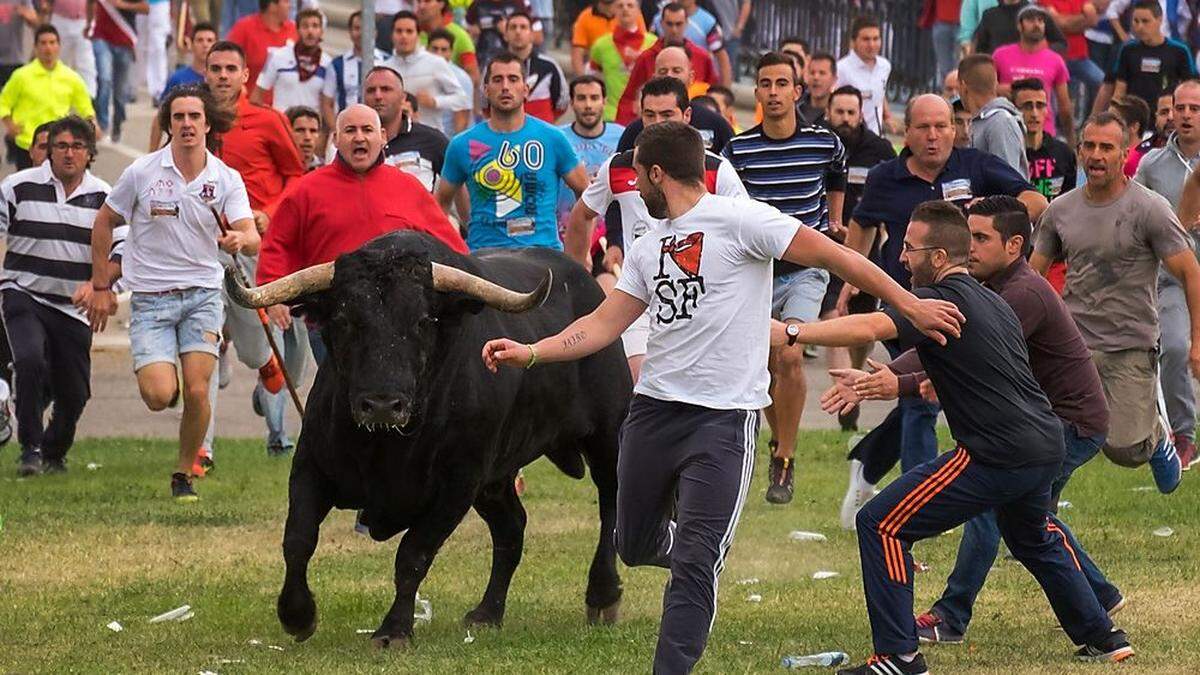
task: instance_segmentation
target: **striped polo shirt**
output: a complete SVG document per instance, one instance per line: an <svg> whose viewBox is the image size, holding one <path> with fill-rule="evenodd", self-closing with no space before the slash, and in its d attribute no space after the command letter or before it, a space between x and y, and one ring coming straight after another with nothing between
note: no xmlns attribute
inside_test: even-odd
<svg viewBox="0 0 1200 675"><path fill-rule="evenodd" d="M86 324L86 316L71 304L71 296L82 282L89 281L92 273L91 232L96 215L111 189L108 183L86 171L80 184L69 197L65 194L63 185L52 173L48 160L41 165L10 175L0 183L0 232L6 236L7 248L0 280L0 289L21 291L43 304L54 308ZM119 256L127 226L120 226L114 232L113 257Z"/></svg>
<svg viewBox="0 0 1200 675"><path fill-rule="evenodd" d="M847 152L837 134L823 127L806 125L797 119L797 126L790 138L773 139L766 135L761 124L734 136L722 151L738 173L751 199L769 204L785 214L800 220L804 225L822 232L828 232L829 214L826 191L845 191ZM789 263L776 262L776 275L785 274L800 268Z"/></svg>

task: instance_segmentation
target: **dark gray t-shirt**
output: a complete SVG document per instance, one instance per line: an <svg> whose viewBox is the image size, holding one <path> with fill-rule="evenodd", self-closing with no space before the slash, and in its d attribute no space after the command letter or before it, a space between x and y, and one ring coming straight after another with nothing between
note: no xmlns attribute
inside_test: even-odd
<svg viewBox="0 0 1200 675"><path fill-rule="evenodd" d="M1085 187L1076 188L1053 201L1042 215L1035 232L1035 251L1054 259L1066 259L1067 273L1063 297L1089 348L1094 351L1113 352L1131 349L1150 350L1156 346L1159 338L1156 283L1160 261L1189 248L1188 237L1167 200L1132 180L1120 197L1107 203L1092 203L1084 196Z"/></svg>
<svg viewBox="0 0 1200 675"><path fill-rule="evenodd" d="M31 57L31 53L27 50L25 38L26 22L17 10L23 7L32 7L32 0L0 0L0 64L7 65L25 64Z"/></svg>

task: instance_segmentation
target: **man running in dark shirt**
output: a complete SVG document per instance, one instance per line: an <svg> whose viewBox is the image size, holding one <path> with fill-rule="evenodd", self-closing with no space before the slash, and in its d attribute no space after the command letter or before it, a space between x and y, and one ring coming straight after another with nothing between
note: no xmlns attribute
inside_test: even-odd
<svg viewBox="0 0 1200 675"><path fill-rule="evenodd" d="M917 675L928 672L919 649L913 611L911 544L950 529L989 509L995 509L1000 530L1015 556L1035 575L1071 641L1082 646L1076 656L1089 660L1120 661L1134 654L1123 632L1114 629L1063 539L1047 529L1052 486L1065 456L1062 426L1031 372L1021 326L1009 305L967 274L971 237L964 214L945 200L919 204L905 233L901 260L911 273L916 296L952 301L966 317L961 336L941 347L923 338L908 321L889 310L800 326L799 343L844 347L874 340L897 340L902 348L915 347L927 374L939 394L957 448L900 476L861 509L856 521L875 656L862 666L839 671L839 675L866 675L883 672Z"/></svg>

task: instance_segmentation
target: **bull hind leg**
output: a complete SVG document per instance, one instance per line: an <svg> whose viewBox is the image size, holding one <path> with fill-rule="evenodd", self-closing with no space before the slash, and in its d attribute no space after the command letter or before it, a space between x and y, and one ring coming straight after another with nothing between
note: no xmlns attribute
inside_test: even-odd
<svg viewBox="0 0 1200 675"><path fill-rule="evenodd" d="M299 642L306 640L315 632L317 623L316 604L307 582L307 568L317 545L320 525L332 507L331 494L312 466L305 460L302 449L297 455L289 478L289 505L282 546L286 568L284 584L277 600L277 615L284 629Z"/></svg>
<svg viewBox="0 0 1200 675"><path fill-rule="evenodd" d="M589 569L587 589L585 595L588 624L613 624L618 621L622 594L621 581L617 571L615 541L617 477L617 440L615 431L611 434L601 434L584 441L592 479L597 488L600 523L599 540Z"/></svg>
<svg viewBox="0 0 1200 675"><path fill-rule="evenodd" d="M489 527L493 545L492 567L488 584L479 605L465 615L463 621L467 626L478 625L500 626L503 621L508 593L513 575L522 557L525 527L527 519L525 511L514 491L511 476L485 487L476 498L474 508Z"/></svg>

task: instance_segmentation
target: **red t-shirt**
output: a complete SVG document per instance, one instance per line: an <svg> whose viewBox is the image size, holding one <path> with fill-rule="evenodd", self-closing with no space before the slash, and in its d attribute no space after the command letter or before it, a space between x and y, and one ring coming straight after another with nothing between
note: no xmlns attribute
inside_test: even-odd
<svg viewBox="0 0 1200 675"><path fill-rule="evenodd" d="M296 26L291 20L286 20L278 31L273 31L267 27L259 12L242 18L233 25L226 38L242 47L246 54L246 64L249 71L249 79L247 85L251 90L256 86L258 78L266 63L269 49L280 47L299 41ZM264 101L269 104L272 99L268 96Z"/></svg>
<svg viewBox="0 0 1200 675"><path fill-rule="evenodd" d="M1070 60L1085 59L1090 57L1086 38L1082 32L1072 33L1063 30L1067 43L1067 53L1066 58ZM1038 0L1038 4L1044 7L1053 8L1061 15L1066 16L1082 14L1083 6L1091 0Z"/></svg>
<svg viewBox="0 0 1200 675"><path fill-rule="evenodd" d="M934 0L934 20L941 23L959 24L960 20L961 8L962 0Z"/></svg>
<svg viewBox="0 0 1200 675"><path fill-rule="evenodd" d="M616 116L616 122L626 126L637 117L634 113L635 103L639 100L641 87L654 75L655 59L665 46L663 40L659 39L654 45L642 52L635 62L627 85L619 101ZM688 40L684 45L690 60L695 82L704 82L711 85L719 83L719 76L712 55L705 49Z"/></svg>
<svg viewBox="0 0 1200 675"><path fill-rule="evenodd" d="M306 170L292 140L286 118L279 112L267 106L251 104L243 90L237 105L237 118L232 129L221 136L217 154L230 167L241 174L249 195L251 207L257 210L267 210L278 200L288 180L303 175Z"/></svg>
<svg viewBox="0 0 1200 675"><path fill-rule="evenodd" d="M332 163L308 173L291 186L280 201L262 242L257 269L257 283L261 285L310 266L332 261L342 254L355 250L371 239L391 231L407 229L425 232L440 240L456 252L468 254L465 242L429 192L418 179L393 166L380 163L361 177L339 158Z"/></svg>

